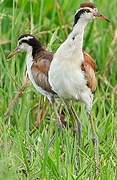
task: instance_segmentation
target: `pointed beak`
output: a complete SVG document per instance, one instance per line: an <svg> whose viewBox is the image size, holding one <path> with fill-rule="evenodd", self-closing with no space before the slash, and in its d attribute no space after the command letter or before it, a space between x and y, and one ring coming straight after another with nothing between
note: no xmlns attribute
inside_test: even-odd
<svg viewBox="0 0 117 180"><path fill-rule="evenodd" d="M110 20L105 16L104 16L98 12L94 13L94 16L98 18L99 19L106 20L104 21L110 22Z"/></svg>
<svg viewBox="0 0 117 180"><path fill-rule="evenodd" d="M7 59L9 59L16 55L19 51L20 53L20 50L17 46L17 48L10 52L10 53L7 57Z"/></svg>

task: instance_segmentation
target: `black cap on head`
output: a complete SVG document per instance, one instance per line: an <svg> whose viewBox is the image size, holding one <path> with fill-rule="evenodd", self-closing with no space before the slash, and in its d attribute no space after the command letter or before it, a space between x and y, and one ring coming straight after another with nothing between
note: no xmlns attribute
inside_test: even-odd
<svg viewBox="0 0 117 180"><path fill-rule="evenodd" d="M40 43L39 42L33 35L29 34L24 34L22 35L18 38L18 41L21 43L26 43L33 47L36 46L40 46Z"/></svg>
<svg viewBox="0 0 117 180"><path fill-rule="evenodd" d="M36 37L30 34L25 34L21 35L18 39L19 45L23 43L25 43L29 45L30 46L32 46L33 52L32 50L32 55L35 56L36 52L41 51L39 50L43 49L41 44L40 43L40 42L35 38Z"/></svg>

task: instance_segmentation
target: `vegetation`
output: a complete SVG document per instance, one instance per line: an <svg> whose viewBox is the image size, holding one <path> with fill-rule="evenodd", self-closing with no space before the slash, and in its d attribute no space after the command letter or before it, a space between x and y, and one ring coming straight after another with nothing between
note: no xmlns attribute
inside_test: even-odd
<svg viewBox="0 0 117 180"><path fill-rule="evenodd" d="M81 1L77 0L32 0L1 0L0 3L0 180L26 179L30 179L34 180L39 179L45 180L54 179L73 180L71 179L95 179L95 174L93 154L93 147L91 137L91 131L84 105L80 103L74 103L75 108L82 122L82 139L81 148L79 149L81 164L79 170L78 177L75 178L74 173L74 167L75 157L77 150L77 142L73 132L72 128L67 128L60 131L58 128L56 121L56 117L51 106L49 108L46 117L38 130L30 137L30 133L36 119L38 112L46 101L46 99L36 92L34 88L31 84L19 95L18 93L22 86L26 67L25 62L25 54L20 54L8 63L6 58L8 54L16 45L18 36L25 33L31 33L37 37L41 43L48 47L49 50L54 52L65 39L72 28L74 13L78 8ZM99 139L100 167L100 175L99 179L106 180L117 180L117 105L117 92L115 88L117 81L117 64L116 60L117 48L117 31L116 27L117 21L117 4L116 0L111 1L107 0L97 0L96 4L99 10L111 20L110 25L106 22L97 20L93 23L88 24L85 35L84 47L94 58L97 64L97 69L98 87L95 96L93 110L93 116L97 126L97 132ZM8 112L8 106L14 97L16 97L16 101L15 106L10 106L10 112ZM67 122L71 121L66 109L66 116ZM55 131L55 138L54 143L50 143L50 142Z"/></svg>

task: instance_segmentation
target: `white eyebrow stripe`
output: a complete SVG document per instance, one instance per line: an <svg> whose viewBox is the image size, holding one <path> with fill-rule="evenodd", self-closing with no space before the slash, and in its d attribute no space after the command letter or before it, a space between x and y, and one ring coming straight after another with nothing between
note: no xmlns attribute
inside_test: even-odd
<svg viewBox="0 0 117 180"><path fill-rule="evenodd" d="M19 40L19 42L23 40L28 40L34 38L31 36L27 36L22 38Z"/></svg>

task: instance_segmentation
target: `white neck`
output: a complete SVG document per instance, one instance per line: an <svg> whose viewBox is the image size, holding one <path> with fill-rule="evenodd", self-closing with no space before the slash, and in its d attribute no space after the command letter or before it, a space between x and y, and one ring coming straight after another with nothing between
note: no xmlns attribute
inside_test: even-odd
<svg viewBox="0 0 117 180"><path fill-rule="evenodd" d="M89 21L87 21L82 18L80 19L79 19L77 24L74 26L72 31L69 35L65 42L62 44L58 50L58 52L59 56L63 57L63 59L71 62L71 58L72 59L72 63L73 61L77 63L77 66L81 67L81 63L82 64L84 60L83 51L82 52L83 46L83 41L84 31L86 26L88 22Z"/></svg>
<svg viewBox="0 0 117 180"><path fill-rule="evenodd" d="M26 54L27 52L27 54L30 53L28 54L32 53L32 47L28 45L25 47Z"/></svg>
<svg viewBox="0 0 117 180"><path fill-rule="evenodd" d="M32 47L30 46L29 45L26 49L26 59L27 69L31 67L33 62L32 51Z"/></svg>
<svg viewBox="0 0 117 180"><path fill-rule="evenodd" d="M83 42L84 32L86 26L88 22L85 20L84 21L81 17L81 19L79 19L77 24L74 26L72 31L69 35L68 37L68 41L72 41L70 40L74 41L74 42L76 49L76 50L81 51L82 51L83 46Z"/></svg>
<svg viewBox="0 0 117 180"><path fill-rule="evenodd" d="M62 58L63 60L64 61L70 61L72 63L73 61L77 63L78 66L80 67L83 61L84 61L82 49L83 49L83 42L84 30L88 22L88 21L83 19L82 17L81 19L79 19L77 24L74 26L72 31L69 35L68 37L64 42L59 48L56 53L56 56L59 56L61 60ZM72 58L72 62L71 60Z"/></svg>

